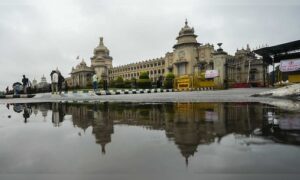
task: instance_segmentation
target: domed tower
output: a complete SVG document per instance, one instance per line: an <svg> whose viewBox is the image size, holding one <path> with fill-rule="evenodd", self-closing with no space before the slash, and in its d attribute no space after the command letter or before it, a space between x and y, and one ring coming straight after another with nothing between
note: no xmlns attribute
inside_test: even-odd
<svg viewBox="0 0 300 180"><path fill-rule="evenodd" d="M41 78L41 83L47 83L46 77L45 77L43 73L43 76Z"/></svg>
<svg viewBox="0 0 300 180"><path fill-rule="evenodd" d="M34 78L33 82L32 80L32 85L33 87L37 87L37 83L38 84L36 79Z"/></svg>
<svg viewBox="0 0 300 180"><path fill-rule="evenodd" d="M176 76L187 75L192 74L193 66L195 64L197 56L197 49L199 46L201 44L196 41L197 35L194 34L194 28L189 27L188 24L187 19L185 22L185 26L181 29L177 38L176 37L177 43L173 46L174 50L174 65L173 70L174 68L174 73Z"/></svg>
<svg viewBox="0 0 300 180"><path fill-rule="evenodd" d="M91 57L91 65L99 79L108 80L108 69L112 68L112 59L114 59L110 56L109 55L109 51L107 47L103 45L105 44L103 42L103 37L100 37L100 42L98 46L94 49L94 55L95 56Z"/></svg>

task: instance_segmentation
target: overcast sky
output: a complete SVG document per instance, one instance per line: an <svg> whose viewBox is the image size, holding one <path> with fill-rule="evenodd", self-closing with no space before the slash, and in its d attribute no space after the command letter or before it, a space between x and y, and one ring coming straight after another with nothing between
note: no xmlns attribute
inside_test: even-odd
<svg viewBox="0 0 300 180"><path fill-rule="evenodd" d="M224 50L232 54L239 48L245 47L249 42L251 49L263 44L274 45L300 39L300 1L296 0L190 0L108 0L22 0L0 0L0 90L4 90L6 86L21 80L23 74L27 75L31 81L36 78L39 82L43 73L49 82L50 71L58 67L65 77L69 76L72 66L76 66L80 61L76 59L78 55L86 60L87 64L90 65L90 58L93 54L93 49L98 45L100 36L104 36L104 43L109 49L115 66L164 56L167 51L171 52L180 28L184 25L185 18L187 18L190 26L194 27L198 42L203 43L210 43L215 44L222 41Z"/></svg>

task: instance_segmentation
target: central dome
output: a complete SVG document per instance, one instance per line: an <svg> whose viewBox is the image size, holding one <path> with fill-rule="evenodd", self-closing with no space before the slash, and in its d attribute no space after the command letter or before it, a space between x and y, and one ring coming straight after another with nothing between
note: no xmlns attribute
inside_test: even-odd
<svg viewBox="0 0 300 180"><path fill-rule="evenodd" d="M185 26L181 28L181 29L177 38L176 37L177 43L172 47L175 48L176 48L183 45L193 45L197 46L201 45L197 42L196 37L197 39L197 35L194 34L194 28L189 27L188 24L187 19L185 22Z"/></svg>
<svg viewBox="0 0 300 180"><path fill-rule="evenodd" d="M194 35L194 28L190 28L188 25L187 19L185 22L185 26L182 28L181 29L179 33L179 36L184 35L185 35L189 34Z"/></svg>
<svg viewBox="0 0 300 180"><path fill-rule="evenodd" d="M103 37L100 37L100 42L98 46L94 49L94 54L101 53L102 54L109 55L109 51L107 47L105 46L104 45L103 41Z"/></svg>

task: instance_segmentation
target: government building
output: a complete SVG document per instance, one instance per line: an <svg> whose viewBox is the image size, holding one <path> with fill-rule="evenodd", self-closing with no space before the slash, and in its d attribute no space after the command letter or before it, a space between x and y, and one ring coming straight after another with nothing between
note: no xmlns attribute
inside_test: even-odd
<svg viewBox="0 0 300 180"><path fill-rule="evenodd" d="M184 26L180 30L173 48L173 52L166 52L165 56L157 58L136 62L120 66L113 67L112 63L113 59L110 55L109 49L104 44L102 36L100 39L99 45L94 49L90 67L82 60L77 66L72 68L71 73L71 77L66 78L69 87L78 88L83 88L91 84L91 80L94 73L97 75L99 80L105 80L109 82L121 76L124 80L139 79L139 75L143 72L147 72L152 82L163 81L166 74L171 73L175 75L173 86L178 89L204 88L208 87L217 88L232 87L267 86L267 65L263 63L262 59L257 58L248 45L246 48L238 49L234 55L230 55L221 48L222 43L218 43L218 49L214 49L214 45L208 43L204 44L197 42L197 36L194 31L194 28L189 26L186 19Z"/></svg>

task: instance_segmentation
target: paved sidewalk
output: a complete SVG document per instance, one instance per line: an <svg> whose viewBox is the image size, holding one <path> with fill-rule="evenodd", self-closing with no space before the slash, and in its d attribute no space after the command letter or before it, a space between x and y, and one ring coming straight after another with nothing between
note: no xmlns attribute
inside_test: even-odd
<svg viewBox="0 0 300 180"><path fill-rule="evenodd" d="M136 94L129 94L107 95L97 95L93 92L79 93L81 92L63 94L61 95L52 95L49 93L38 94L33 98L6 99L0 99L0 103L18 103L41 102L45 102L68 101L95 101L130 102L267 102L274 101L274 99L266 97L251 97L251 95L259 93L264 91L271 90L266 88L243 88L239 89L220 90L208 91L199 91L177 92L148 93Z"/></svg>

